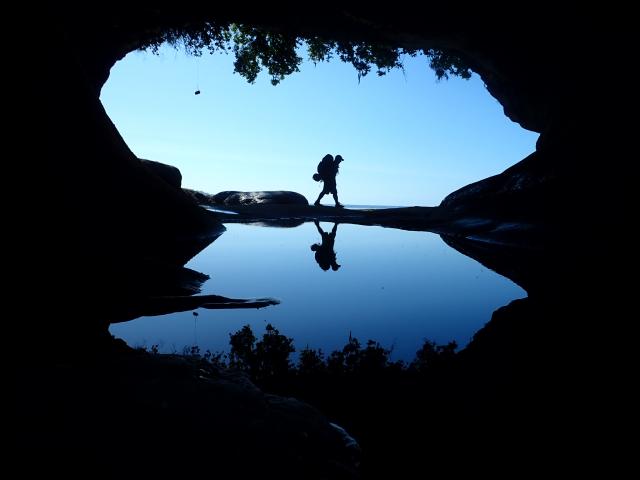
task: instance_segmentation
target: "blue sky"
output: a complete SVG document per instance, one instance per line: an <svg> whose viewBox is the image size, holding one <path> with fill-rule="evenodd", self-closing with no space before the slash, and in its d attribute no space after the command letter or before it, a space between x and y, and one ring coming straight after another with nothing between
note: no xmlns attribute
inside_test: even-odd
<svg viewBox="0 0 640 480"><path fill-rule="evenodd" d="M252 85L233 71L233 55L218 54L193 57L165 46L157 56L147 52L132 52L115 65L100 98L124 139L137 156L177 166L183 174L183 186L212 193L227 190L294 190L314 201L322 187L311 178L319 161L327 152L345 157L337 180L341 202L353 205L437 205L447 194L467 184L498 173L533 152L538 134L524 130L504 116L501 105L489 95L478 75L467 81L454 78L438 82L424 57L406 58L404 72L396 70L380 78L373 72L359 81L354 67L336 60L318 64L303 62L300 72L288 77L277 86L272 86L264 71ZM330 197L324 198L323 203L332 204ZM193 95L198 87L202 94Z"/></svg>

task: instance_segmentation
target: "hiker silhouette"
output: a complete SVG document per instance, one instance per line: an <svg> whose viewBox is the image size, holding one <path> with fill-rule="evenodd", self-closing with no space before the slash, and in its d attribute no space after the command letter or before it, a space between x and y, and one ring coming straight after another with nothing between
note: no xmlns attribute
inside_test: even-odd
<svg viewBox="0 0 640 480"><path fill-rule="evenodd" d="M314 179L323 181L323 189L314 203L314 205L319 206L321 198L326 194L332 194L337 208L343 208L338 199L336 180L340 164L345 159L340 155L336 155L335 160L331 154L327 154L318 165L318 173L314 175Z"/></svg>
<svg viewBox="0 0 640 480"><path fill-rule="evenodd" d="M335 239L337 231L338 223L335 223L330 233L323 231L316 219L314 223L321 236L322 241L321 245L317 243L310 246L311 250L315 252L315 258L320 268L326 271L330 268L334 271L337 271L341 266L337 263L334 248Z"/></svg>

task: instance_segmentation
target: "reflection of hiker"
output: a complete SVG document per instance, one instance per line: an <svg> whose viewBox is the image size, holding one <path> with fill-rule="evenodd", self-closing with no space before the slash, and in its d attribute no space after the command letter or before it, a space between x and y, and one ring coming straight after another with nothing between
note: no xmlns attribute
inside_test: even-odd
<svg viewBox="0 0 640 480"><path fill-rule="evenodd" d="M334 246L338 223L335 223L331 232L329 233L323 231L316 219L314 222L316 227L322 238L322 244L315 244L311 245L311 250L315 252L315 259L321 268L326 271L330 268L334 271L336 271L341 267L336 261L336 254L334 250Z"/></svg>
<svg viewBox="0 0 640 480"><path fill-rule="evenodd" d="M318 181L322 180L324 182L323 189L319 195L318 199L315 201L314 205L318 206L322 197L326 194L332 193L335 202L335 206L339 208L343 208L343 205L339 203L336 182L336 176L338 173L340 163L344 160L341 155L336 155L335 160L332 155L327 154L318 165L318 173L314 174L314 178Z"/></svg>

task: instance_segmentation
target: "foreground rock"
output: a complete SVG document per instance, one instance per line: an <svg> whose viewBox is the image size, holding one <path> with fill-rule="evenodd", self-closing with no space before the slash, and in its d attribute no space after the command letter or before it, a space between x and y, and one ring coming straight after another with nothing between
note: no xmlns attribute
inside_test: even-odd
<svg viewBox="0 0 640 480"><path fill-rule="evenodd" d="M26 367L18 379L16 420L21 427L15 441L20 445L29 445L30 461L20 465L25 477L62 466L68 478L143 478L274 478L345 479L356 478L356 460L354 450L345 440L344 434L315 409L297 400L266 394L257 389L242 373L217 368L195 356L155 355L130 349L118 341L112 342L111 351L43 362Z"/></svg>
<svg viewBox="0 0 640 480"><path fill-rule="evenodd" d="M213 206L230 206L249 205L270 204L293 205L309 205L308 200L302 195L296 192L290 191L257 191L253 192L227 191L220 192L214 195L208 194L204 192L186 189L182 189L199 204Z"/></svg>

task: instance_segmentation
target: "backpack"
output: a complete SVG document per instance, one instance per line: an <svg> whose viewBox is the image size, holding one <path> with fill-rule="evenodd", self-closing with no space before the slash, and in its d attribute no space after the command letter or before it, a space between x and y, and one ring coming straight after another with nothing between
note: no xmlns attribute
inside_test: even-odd
<svg viewBox="0 0 640 480"><path fill-rule="evenodd" d="M317 173L312 176L315 181L321 181L331 176L331 170L333 166L332 156L327 155L321 160L317 166Z"/></svg>

